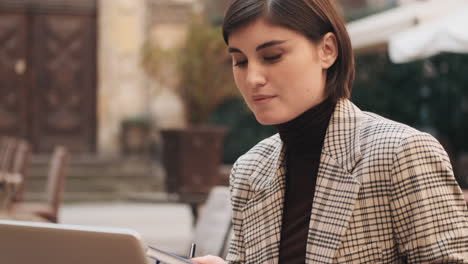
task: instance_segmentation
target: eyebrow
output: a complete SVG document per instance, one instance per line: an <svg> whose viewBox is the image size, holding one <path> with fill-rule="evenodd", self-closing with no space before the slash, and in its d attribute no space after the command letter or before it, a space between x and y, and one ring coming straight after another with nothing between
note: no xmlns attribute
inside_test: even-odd
<svg viewBox="0 0 468 264"><path fill-rule="evenodd" d="M256 47L256 51L267 48L272 46L279 45L287 41L288 40L274 40L262 44ZM231 47L228 49L229 53L242 53L239 49L234 47Z"/></svg>

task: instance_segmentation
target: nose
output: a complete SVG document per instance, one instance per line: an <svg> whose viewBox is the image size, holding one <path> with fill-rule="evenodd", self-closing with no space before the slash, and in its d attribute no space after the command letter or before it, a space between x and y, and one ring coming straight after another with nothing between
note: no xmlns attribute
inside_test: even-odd
<svg viewBox="0 0 468 264"><path fill-rule="evenodd" d="M261 66L250 63L248 67L247 78L247 82L251 88L257 88L262 86L266 84L267 80L267 79L263 70Z"/></svg>

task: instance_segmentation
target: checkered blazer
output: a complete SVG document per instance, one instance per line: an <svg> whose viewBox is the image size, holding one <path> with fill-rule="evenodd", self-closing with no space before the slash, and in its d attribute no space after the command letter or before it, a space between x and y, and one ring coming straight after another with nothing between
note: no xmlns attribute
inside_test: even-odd
<svg viewBox="0 0 468 264"><path fill-rule="evenodd" d="M337 105L330 121L321 155L311 216L306 252L306 263L468 263L468 212L460 189L454 178L450 162L445 151L433 137L404 125L367 112L363 112L347 100L341 100ZM227 258L229 263L278 263L280 235L285 187L285 164L283 143L277 134L258 144L238 160L233 167L230 178L234 233Z"/></svg>

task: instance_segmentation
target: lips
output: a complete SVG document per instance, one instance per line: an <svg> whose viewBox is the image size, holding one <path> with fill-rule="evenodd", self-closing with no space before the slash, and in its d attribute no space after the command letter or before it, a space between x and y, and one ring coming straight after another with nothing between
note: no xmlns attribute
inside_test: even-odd
<svg viewBox="0 0 468 264"><path fill-rule="evenodd" d="M263 103L265 103L272 100L272 99L276 97L276 95L256 95L252 97L254 102L254 103L258 104Z"/></svg>

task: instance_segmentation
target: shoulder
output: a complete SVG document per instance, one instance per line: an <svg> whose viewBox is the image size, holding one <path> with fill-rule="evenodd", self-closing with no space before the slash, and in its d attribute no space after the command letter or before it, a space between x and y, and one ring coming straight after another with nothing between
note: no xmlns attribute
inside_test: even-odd
<svg viewBox="0 0 468 264"><path fill-rule="evenodd" d="M397 146L404 140L415 135L420 135L424 133L414 128L402 123L391 120L374 113L368 112L362 112L363 115L360 132L360 139L365 143L370 143L377 144L385 142L389 144Z"/></svg>
<svg viewBox="0 0 468 264"><path fill-rule="evenodd" d="M361 127L361 134L372 136L388 137L392 137L403 138L414 134L423 133L416 129L405 124L395 121L386 118L374 113L363 111L362 113L363 117Z"/></svg>
<svg viewBox="0 0 468 264"><path fill-rule="evenodd" d="M267 182L270 175L275 168L275 162L278 158L281 152L282 144L278 134L274 135L261 141L240 157L238 159L234 164L229 178L232 203L234 211L238 210L243 207L246 201L250 199L255 191L256 188L260 188Z"/></svg>
<svg viewBox="0 0 468 264"><path fill-rule="evenodd" d="M278 134L274 134L274 135L261 141L258 143L243 155L236 161L237 166L248 165L254 162L261 162L270 158L274 154L276 150L282 146L282 142Z"/></svg>
<svg viewBox="0 0 468 264"><path fill-rule="evenodd" d="M261 141L244 154L238 158L233 167L233 173L240 174L248 175L252 173L255 169L263 164L268 162L277 158L279 153L282 146L282 142L278 134L272 136Z"/></svg>
<svg viewBox="0 0 468 264"><path fill-rule="evenodd" d="M418 155L421 157L421 154L426 155L436 156L444 162L450 162L444 149L438 141L430 134L423 132L404 124L385 118L374 113L366 112L362 112L363 116L360 133L361 147L363 152L374 153L381 151L394 153L397 160L401 160L405 155L414 157Z"/></svg>
<svg viewBox="0 0 468 264"><path fill-rule="evenodd" d="M384 153L389 154L395 151L405 140L418 135L428 135L409 126L386 118L374 113L363 111L349 100L343 100L338 102L334 113L332 117L330 126L327 135L332 143L340 146L336 151L342 151L359 152L364 156L374 156ZM340 152L335 154L339 156Z"/></svg>
<svg viewBox="0 0 468 264"><path fill-rule="evenodd" d="M261 167L272 167L265 165L270 164L279 158L282 146L282 142L278 134L272 136L263 140L258 143L248 151L237 159L233 166L231 174L231 184L235 179L240 180L248 178L252 175L254 171Z"/></svg>

